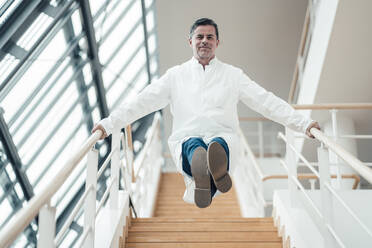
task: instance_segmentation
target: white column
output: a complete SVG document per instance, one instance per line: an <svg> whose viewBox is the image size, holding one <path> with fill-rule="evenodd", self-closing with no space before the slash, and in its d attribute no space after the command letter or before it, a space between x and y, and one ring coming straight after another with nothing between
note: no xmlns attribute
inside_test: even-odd
<svg viewBox="0 0 372 248"><path fill-rule="evenodd" d="M86 180L85 191L89 190L89 193L88 193L84 203L84 230L91 228L90 232L87 236L83 244L83 247L88 248L94 247L95 222L96 212L96 192L97 178L98 156L98 151L93 148L87 153L87 173Z"/></svg>
<svg viewBox="0 0 372 248"><path fill-rule="evenodd" d="M41 208L39 214L39 228L38 230L39 238L37 242L37 247L40 248L51 248L56 247L55 242L54 244L55 232L55 217L56 209L55 207L51 207L48 203Z"/></svg>

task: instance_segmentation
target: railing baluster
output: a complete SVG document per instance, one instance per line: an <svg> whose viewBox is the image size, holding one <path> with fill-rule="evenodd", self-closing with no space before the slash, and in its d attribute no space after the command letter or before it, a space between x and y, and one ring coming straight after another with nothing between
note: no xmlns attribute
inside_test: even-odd
<svg viewBox="0 0 372 248"><path fill-rule="evenodd" d="M324 218L324 227L323 225L322 230L324 241L324 247L337 247L336 244L337 244L329 230L325 227L328 225L333 227L333 197L330 191L326 189L325 183L330 183L331 179L330 174L329 155L329 151L323 147L319 147L317 152L318 152L319 169L320 179L321 204L321 211Z"/></svg>
<svg viewBox="0 0 372 248"><path fill-rule="evenodd" d="M98 156L98 151L93 148L87 153L87 172L85 190L89 192L85 200L84 207L84 230L91 230L86 238L83 242L83 247L88 248L94 247L95 222L96 212L96 192L97 178Z"/></svg>
<svg viewBox="0 0 372 248"><path fill-rule="evenodd" d="M264 158L264 142L263 127L263 123L262 121L258 121L258 132L259 154L260 159Z"/></svg>
<svg viewBox="0 0 372 248"><path fill-rule="evenodd" d="M331 151L329 151L330 155L330 160L331 158L332 163L337 164L332 167L334 167L334 171L337 176L336 180L331 180L334 182L332 183L335 188L340 189L341 187L341 177L340 160L336 154ZM339 134L338 129L337 118L337 114L338 110L336 109L331 109L330 112L331 113L332 127L333 140L336 142L338 141Z"/></svg>
<svg viewBox="0 0 372 248"><path fill-rule="evenodd" d="M54 244L55 228L55 218L56 208L51 206L50 207L50 203L48 203L41 208L39 214L39 231L38 229L39 238L37 242L37 247L42 248L51 248L56 247L55 242Z"/></svg>
<svg viewBox="0 0 372 248"><path fill-rule="evenodd" d="M294 145L294 134L292 130L286 127L286 140L287 138L286 147L286 155L285 159L288 166L289 171L287 172L289 173L288 178L294 177L297 178L297 161L295 152L290 148L290 144ZM291 204L292 207L296 207L299 205L298 200L297 191L297 187L293 180L288 180L288 185Z"/></svg>
<svg viewBox="0 0 372 248"><path fill-rule="evenodd" d="M111 149L113 149L113 152L111 160L111 179L113 184L111 188L110 193L109 199L111 209L117 209L118 207L118 203L119 177L120 156L120 130L116 128L115 128L112 134L112 144Z"/></svg>

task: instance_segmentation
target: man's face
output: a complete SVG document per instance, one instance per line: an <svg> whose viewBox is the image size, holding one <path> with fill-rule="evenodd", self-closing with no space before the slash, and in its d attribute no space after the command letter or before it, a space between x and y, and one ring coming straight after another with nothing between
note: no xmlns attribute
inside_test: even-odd
<svg viewBox="0 0 372 248"><path fill-rule="evenodd" d="M189 43L193 50L193 54L196 59L200 60L209 61L214 58L215 54L215 50L218 46L219 42L219 40L217 40L216 33L214 26L210 25L202 25L204 26L199 26L195 29L191 39L189 39Z"/></svg>

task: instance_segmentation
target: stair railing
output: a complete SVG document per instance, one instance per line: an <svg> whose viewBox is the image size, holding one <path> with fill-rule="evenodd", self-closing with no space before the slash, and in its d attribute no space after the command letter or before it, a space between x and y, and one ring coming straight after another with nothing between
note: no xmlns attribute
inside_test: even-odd
<svg viewBox="0 0 372 248"><path fill-rule="evenodd" d="M332 205L333 199L337 201L356 222L366 234L370 240L369 243L372 243L372 231L342 198L337 190L331 183L330 166L332 165L329 159L329 153L332 152L360 175L372 184L372 169L338 144L337 137L350 138L372 138L372 135L338 135L337 128L336 113L335 109L372 109L372 104L327 104L301 105L295 105L295 109L331 109L333 128L333 137L329 137L317 129L313 128L310 131L316 140L320 141L321 145L317 150L318 156L318 165L319 171L298 151L295 145L295 133L286 127L286 134L279 133L279 137L286 143L286 155L285 160L281 160L281 163L288 173L288 186L291 204L293 207L299 207L299 202L302 202L305 209L315 222L324 237L324 243L325 247L346 247L340 235L336 233L335 228L332 222ZM298 164L298 159L320 180L321 207L318 207L298 179L297 168ZM341 177L338 170L337 178ZM299 137L305 137L301 134Z"/></svg>
<svg viewBox="0 0 372 248"><path fill-rule="evenodd" d="M161 165L165 162L163 156L159 156L162 152L162 145L160 135L160 114L156 112L152 126L147 131L146 136L147 138L142 150L138 155L136 159L131 166L132 169L130 183L131 181L131 195L134 207L137 212L137 216L144 217L151 217L153 214L154 208L153 204L155 201L161 169ZM129 155L134 150L129 149ZM132 158L133 154L128 157Z"/></svg>
<svg viewBox="0 0 372 248"><path fill-rule="evenodd" d="M247 191L248 190L251 197L252 203L254 203L259 211L263 211L267 204L264 198L262 181L263 183L264 174L263 174L255 156L248 143L248 142L244 136L243 131L239 129L242 147L242 156L243 161L249 162L244 167L244 172L249 179L245 181L248 183Z"/></svg>
<svg viewBox="0 0 372 248"><path fill-rule="evenodd" d="M120 130L114 130L112 134L112 149L98 172L98 151L94 147L101 136L102 132L98 130L90 136L48 183L21 210L4 226L0 232L0 247L9 247L17 237L29 224L34 218L38 216L38 234L37 247L46 248L57 247L63 240L65 233L83 206L84 210L84 225L82 234L79 238L77 247L95 247L96 235L110 235L106 232L98 231L100 227L96 225L96 218L104 207L116 211L122 209L127 211L126 215L129 215L129 206L121 206L125 204L129 205L129 196L134 185L129 186L131 179L131 166L130 153L126 147L131 145L131 140L124 141L124 135L120 133ZM79 163L83 162L83 157L87 157L86 168L86 173L85 192L78 202L60 231L55 236L56 226L56 208L51 205L51 198L61 187ZM139 162L141 168L136 175L137 183L135 190L143 190L143 183L139 179L144 168L143 164L147 157L151 156L150 160L154 161L154 156L162 156L159 130L160 114L156 113L145 146L146 150L142 154L143 158ZM108 186L99 203L96 203L97 181L110 162L110 178ZM122 170L122 180L124 185L127 185L125 192L119 191L119 171ZM124 213L119 213L115 221L123 223L125 221L119 219ZM127 198L125 203L119 201L120 194ZM150 149L151 143L158 142L160 146L154 145L155 149ZM119 238L113 234L114 244L119 242ZM107 200L108 206L104 205ZM151 171L151 166L147 166ZM140 205L139 200L136 204ZM120 154L123 154L122 159Z"/></svg>

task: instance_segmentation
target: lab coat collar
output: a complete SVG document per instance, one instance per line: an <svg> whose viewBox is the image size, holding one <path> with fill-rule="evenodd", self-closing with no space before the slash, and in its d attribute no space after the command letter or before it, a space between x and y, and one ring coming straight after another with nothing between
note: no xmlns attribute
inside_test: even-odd
<svg viewBox="0 0 372 248"><path fill-rule="evenodd" d="M193 56L190 61L193 67L196 67L201 66L201 65L197 59ZM206 67L210 67L208 66L214 67L217 63L219 61L216 56L208 63L210 64L206 65Z"/></svg>

